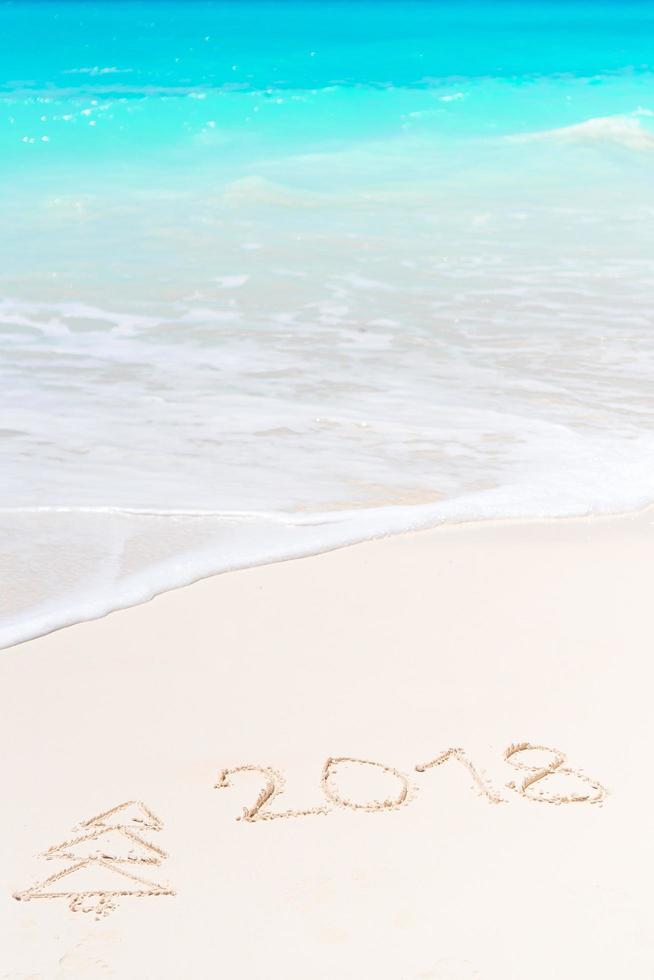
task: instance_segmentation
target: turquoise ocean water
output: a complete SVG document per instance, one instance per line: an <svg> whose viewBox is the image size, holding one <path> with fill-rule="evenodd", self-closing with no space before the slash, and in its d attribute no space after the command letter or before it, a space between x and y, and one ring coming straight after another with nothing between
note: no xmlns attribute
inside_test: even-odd
<svg viewBox="0 0 654 980"><path fill-rule="evenodd" d="M654 499L652 296L654 275L654 4L648 1L380 0L196 2L192 0L0 1L0 311L2 599L0 641L5 644L134 601L210 572L319 550L379 533L461 519L600 513L637 507Z"/></svg>

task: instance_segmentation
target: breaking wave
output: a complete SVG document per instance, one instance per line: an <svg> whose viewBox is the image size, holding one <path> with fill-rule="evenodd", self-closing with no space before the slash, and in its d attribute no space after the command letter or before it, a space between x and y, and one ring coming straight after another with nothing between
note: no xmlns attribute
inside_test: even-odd
<svg viewBox="0 0 654 980"><path fill-rule="evenodd" d="M550 130L510 136L510 140L516 142L555 141L562 143L587 144L608 144L631 150L646 151L654 151L654 132L643 125L640 117L648 113L638 110L633 114L591 118L583 122Z"/></svg>

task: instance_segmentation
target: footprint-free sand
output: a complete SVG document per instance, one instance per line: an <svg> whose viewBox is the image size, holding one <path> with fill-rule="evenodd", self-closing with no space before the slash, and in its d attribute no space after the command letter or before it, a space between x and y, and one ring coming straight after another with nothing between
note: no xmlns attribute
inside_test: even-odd
<svg viewBox="0 0 654 980"><path fill-rule="evenodd" d="M0 975L1 980L282 980L651 980L654 972L651 884L654 873L652 748L654 511L626 517L459 526L366 543L324 555L214 577L133 608L1 652Z"/></svg>

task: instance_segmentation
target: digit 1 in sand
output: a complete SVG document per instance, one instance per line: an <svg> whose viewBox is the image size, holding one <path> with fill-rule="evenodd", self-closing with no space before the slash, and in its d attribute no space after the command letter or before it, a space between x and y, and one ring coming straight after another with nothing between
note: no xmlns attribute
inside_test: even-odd
<svg viewBox="0 0 654 980"><path fill-rule="evenodd" d="M424 764L415 766L416 771L422 773L428 769L438 766L452 758L455 759L463 765L471 775L473 779L474 786L481 795L485 796L490 803L497 804L506 802L506 800L495 791L489 781L484 779L468 758L462 748L457 748L453 747L448 749L432 760Z"/></svg>

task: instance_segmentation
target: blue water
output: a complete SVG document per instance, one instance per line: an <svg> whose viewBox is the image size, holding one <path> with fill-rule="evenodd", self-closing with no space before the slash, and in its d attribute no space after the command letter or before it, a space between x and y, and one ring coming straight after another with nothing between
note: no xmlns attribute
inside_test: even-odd
<svg viewBox="0 0 654 980"><path fill-rule="evenodd" d="M43 164L21 139L49 137L48 164L123 166L140 161L188 164L207 122L215 115L218 132L212 146L200 147L202 154L222 168L226 158L239 153L249 159L284 141L305 147L330 141L400 137L405 131L405 113L426 107L439 110L426 123L410 125L432 135L494 135L570 125L592 116L628 112L649 95L653 63L654 10L648 2L518 2L410 0L267 2L184 2L124 0L19 2L1 3L3 120L0 132L3 168ZM470 97L460 105L434 105L434 92L454 87ZM96 112L81 115L97 99Z"/></svg>
<svg viewBox="0 0 654 980"><path fill-rule="evenodd" d="M21 0L0 5L0 327L3 339L0 512L5 547L0 638L6 642L143 597L210 571L309 552L387 530L457 519L606 512L640 505L654 499L652 316L654 187L654 6L651 2L383 1L178 2Z"/></svg>

